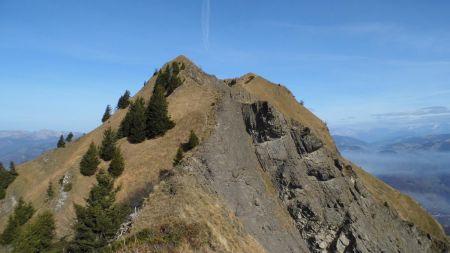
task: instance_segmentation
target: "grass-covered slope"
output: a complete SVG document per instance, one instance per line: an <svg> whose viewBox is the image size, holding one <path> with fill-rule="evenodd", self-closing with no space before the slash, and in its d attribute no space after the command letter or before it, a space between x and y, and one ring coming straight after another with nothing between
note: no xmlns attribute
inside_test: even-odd
<svg viewBox="0 0 450 253"><path fill-rule="evenodd" d="M217 118L220 101L223 89L232 89L234 94L242 94L241 99L232 103L263 101L267 101L286 117L301 123L323 142L324 146L332 154L339 155L325 123L296 101L292 94L283 86L274 84L254 74L248 74L240 78L226 80L222 83L214 77L204 73L185 57L177 57L174 61L182 65L179 75L182 85L176 88L167 98L169 115L175 123L175 127L166 132L164 136L145 141L138 144L130 144L124 137L117 142L125 158L125 171L116 181L116 185L121 187L116 197L118 201L132 204L143 203L128 234L123 237L128 239L121 245L113 245L118 252L132 252L136 250L156 252L163 247L166 252L176 249L181 252L264 252L261 242L252 237L241 223L234 210L230 210L218 194L198 181L197 174L190 173L189 164L174 169L173 160L181 143L187 142L192 129L203 143L219 128ZM66 145L66 147L53 150L44 154L37 159L18 166L19 177L8 187L5 199L0 201L0 230L4 228L8 218L19 198L32 202L38 213L44 210L51 210L56 220L57 237L72 236L75 214L73 204L83 204L95 180L95 176L87 177L80 174L79 163L92 142L100 144L105 130L110 127L117 131L128 109L117 110L105 123L88 134ZM445 238L441 227L414 201L383 183L369 174L353 166L355 172L363 181L368 190L381 203L386 202L397 211L400 217L406 221L416 224L418 228L437 238ZM147 83L132 99L142 97L148 104L157 77L153 76ZM191 165L200 164L199 156L193 156L195 149L184 154ZM270 180L265 180L266 187L271 193L271 198L277 199L279 194ZM47 201L47 189L50 181L56 187L54 200ZM284 211L277 219L292 223L288 214ZM102 161L99 167L107 171L108 163ZM230 114L231 120L243 120L236 117ZM267 176L262 170L257 173ZM229 136L218 136L225 139ZM250 137L243 133L251 142Z"/></svg>
<svg viewBox="0 0 450 253"><path fill-rule="evenodd" d="M325 146L333 152L338 151L325 123L317 117L297 101L293 95L284 86L272 83L254 74L248 74L236 79L235 89L244 89L254 96L253 100L260 100L267 101L273 105L281 112L311 128L314 133L324 140ZM442 240L446 240L446 236L441 226L429 213L410 197L394 189L380 180L353 164L354 170L363 181L368 189L376 199L381 203L386 202L397 211L400 217L406 221L416 224L419 228L433 236Z"/></svg>

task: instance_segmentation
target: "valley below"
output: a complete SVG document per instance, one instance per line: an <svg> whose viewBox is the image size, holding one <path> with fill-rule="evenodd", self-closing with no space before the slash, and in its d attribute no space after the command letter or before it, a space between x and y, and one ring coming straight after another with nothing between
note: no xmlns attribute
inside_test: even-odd
<svg viewBox="0 0 450 253"><path fill-rule="evenodd" d="M429 142L424 144L423 138L415 138L413 139L422 141L413 143L412 138L407 138L408 141L395 141L395 143L387 141L382 143L370 144L360 140L348 137L335 136L336 142L342 155L348 159L354 162L389 185L402 192L411 196L425 208L440 222L447 234L450 234L450 153L447 151L438 151L438 149L442 150L446 142L442 140L437 141L438 144Z"/></svg>

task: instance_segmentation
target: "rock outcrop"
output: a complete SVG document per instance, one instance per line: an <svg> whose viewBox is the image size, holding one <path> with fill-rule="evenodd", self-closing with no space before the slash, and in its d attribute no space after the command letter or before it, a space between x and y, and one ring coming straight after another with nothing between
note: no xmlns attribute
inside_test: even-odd
<svg viewBox="0 0 450 253"><path fill-rule="evenodd" d="M414 225L401 219L393 208L378 202L372 197L349 163L324 145L322 140L312 132L309 127L283 114L267 101L257 101L248 103L249 94L237 93L231 89L221 87L217 84L222 93L217 108L217 125L211 136L197 153L200 163L195 166L199 174L204 177L204 184L218 194L242 222L247 230L270 252L439 252L447 250L445 242L434 239Z"/></svg>
<svg viewBox="0 0 450 253"><path fill-rule="evenodd" d="M416 203L355 166L340 156L324 123L296 101L290 92L282 86L273 84L254 74L223 81L203 72L185 57L174 59L183 66L179 74L184 83L168 97L170 114L177 125L162 137L135 145L127 143L125 139L119 140L126 162L126 169L117 182L122 186L118 196L119 201L135 200L141 204L120 235L121 238L131 237L144 229L177 224L193 229L197 237L185 239L184 246L176 252L357 252L446 252L450 248L447 239L440 226ZM4 225L13 205L10 200L23 197L41 209L51 209L55 212L58 236L70 235L70 225L74 221L72 203L82 203L94 179L79 175L77 164L91 141L100 142L103 131L108 127L117 128L126 111L119 110L105 124L65 148L51 152L34 161L19 166L19 177L8 190L7 198L0 203L0 227ZM45 191L49 180L59 179L64 175L71 175L72 190L59 205L52 206L44 201ZM179 145L188 138L190 130L195 130L202 141L199 146L185 154L185 159L174 169L171 164ZM152 77L136 96L150 97L156 77ZM23 187L28 184L34 184L36 188L29 192ZM133 245L134 249L146 249L141 245ZM123 249L118 252L133 252L133 249ZM49 165L48 159L58 162Z"/></svg>

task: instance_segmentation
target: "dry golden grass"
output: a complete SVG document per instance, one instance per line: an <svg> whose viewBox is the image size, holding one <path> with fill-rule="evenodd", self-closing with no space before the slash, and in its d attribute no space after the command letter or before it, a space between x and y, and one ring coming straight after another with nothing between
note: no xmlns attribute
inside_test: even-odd
<svg viewBox="0 0 450 253"><path fill-rule="evenodd" d="M197 182L195 176L189 175L177 175L169 179L160 183L150 195L138 217L134 223L131 234L135 234L147 228L157 228L165 224L175 223L192 224L203 224L205 228L202 234L207 238L198 238L205 241L201 248L197 249L187 248L175 252L212 252L211 247L216 252L254 252L262 253L266 251L249 235L244 230L242 225L238 220L216 197L203 191Z"/></svg>
<svg viewBox="0 0 450 253"><path fill-rule="evenodd" d="M282 86L274 84L254 74L251 73L237 79L237 83L234 87L237 89L243 88L259 100L267 101L273 105L284 114L294 119L311 128L315 134L323 140L327 148L335 152L337 149L326 125L306 108L298 103L289 90ZM364 182L368 189L376 199L381 203L387 202L390 206L394 208L403 220L414 223L422 230L442 240L446 240L446 236L440 224L425 210L415 201L410 197L399 192L375 177L354 165L353 166L357 174ZM254 75L254 78L249 77Z"/></svg>
<svg viewBox="0 0 450 253"><path fill-rule="evenodd" d="M95 181L95 177L84 177L79 172L79 162L91 142L100 143L105 129L110 126L117 130L127 110L119 110L106 122L90 133L60 149L50 151L33 161L18 166L19 177L8 188L6 199L0 202L0 229L4 227L10 211L11 197L18 198L22 196L26 201L32 201L34 206L39 209L54 209L58 236L71 235L74 216L73 203L83 203L92 185ZM180 73L181 78L187 80L169 98L169 114L176 123L175 127L167 132L165 136L138 144L130 144L124 139L119 141L126 163L125 171L116 183L122 187L118 195L118 201L127 200L150 182L156 182L161 169L172 169L172 162L179 144L187 140L190 130L194 130L201 139L206 139L214 124L214 104L217 99L216 90L210 85L201 84L211 82L210 77L201 76L200 84L187 76L188 71L197 69L190 61L183 57L177 57L176 61L186 64L186 70ZM204 222L210 231L212 240L219 251L238 252L264 252L261 246L250 236L244 232L238 220L216 198L202 190L191 175L174 179L179 190L175 195L164 192L167 182L161 184L151 196L132 231L137 232L144 228L175 220L181 220L185 222ZM329 150L335 152L336 148L325 124L304 107L300 105L286 88L273 84L262 78L253 74L249 74L238 79L233 89L250 93L253 99L268 101L283 113L307 126L322 139ZM395 208L402 218L416 224L425 231L437 237L443 236L442 229L419 205L410 198L396 191L364 171L355 168L356 173L364 180L370 192L381 202L385 201ZM50 180L56 188L60 178L67 173L71 173L73 186L65 203L61 209L55 211L55 201L46 202L46 189ZM142 96L146 101L150 98L155 80L151 78L149 82L136 96ZM173 252L193 252L187 244ZM103 161L99 168L107 169L108 164ZM266 187L271 188L270 179ZM208 248L204 248L204 252L208 252ZM250 81L250 75L255 76Z"/></svg>
<svg viewBox="0 0 450 253"><path fill-rule="evenodd" d="M369 192L375 197L375 199L381 203L387 202L389 206L393 207L401 218L406 221L414 223L420 229L438 239L445 241L447 237L440 224L423 208L414 200L409 196L401 193L352 163L352 166L357 175L362 179Z"/></svg>
<svg viewBox="0 0 450 253"><path fill-rule="evenodd" d="M190 131L194 130L201 139L206 138L208 130L213 121L212 112L214 108L212 104L216 101L215 91L208 86L203 86L184 76L185 71L181 71L180 77L186 80L168 99L170 116L176 122L176 126L161 137L138 144L129 144L125 139L121 139L118 143L123 153L126 163L125 171L116 183L122 187L117 197L119 201L123 200L132 195L147 183L152 181L159 175L160 169L171 169L173 159L180 144L187 141ZM96 177L83 177L79 171L79 162L93 140L97 145L101 143L104 130L110 126L117 130L127 110L119 110L106 122L88 134L69 144L65 148L52 150L33 161L20 165L17 169L20 175L10 186L7 192L7 196L3 203L10 202L11 196L17 198L22 197L27 201L32 201L34 206L39 209L46 208L54 209L54 202L45 202L48 183L50 179L54 186L58 186L58 180L65 174L69 172L72 176L73 187L63 207L59 210L55 210L55 214L58 236L70 235L74 216L73 203L83 204ZM151 78L149 82L135 97L142 96L147 102L152 94L155 78ZM186 70L196 67L182 57L175 60L186 63ZM4 227L8 216L5 211L0 220L0 227ZM107 169L108 163L102 162L99 168Z"/></svg>
<svg viewBox="0 0 450 253"><path fill-rule="evenodd" d="M335 152L336 148L335 145L330 135L327 127L325 123L303 106L299 104L295 98L289 90L283 86L274 84L267 80L253 73L249 73L237 79L237 85L233 86L234 89L244 89L251 94L258 100L267 101L274 106L285 115L295 120L300 122L311 129L325 143L326 147Z"/></svg>

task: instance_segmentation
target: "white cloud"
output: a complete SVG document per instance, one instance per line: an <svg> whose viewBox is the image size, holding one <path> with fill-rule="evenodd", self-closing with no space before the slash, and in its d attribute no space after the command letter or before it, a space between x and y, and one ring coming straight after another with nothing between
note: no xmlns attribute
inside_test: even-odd
<svg viewBox="0 0 450 253"><path fill-rule="evenodd" d="M377 119L383 120L384 119L413 119L434 118L438 118L443 117L448 118L449 115L450 117L450 109L444 106L432 106L430 107L425 107L418 109L414 111L396 112L385 113L379 114L374 114L373 116Z"/></svg>

